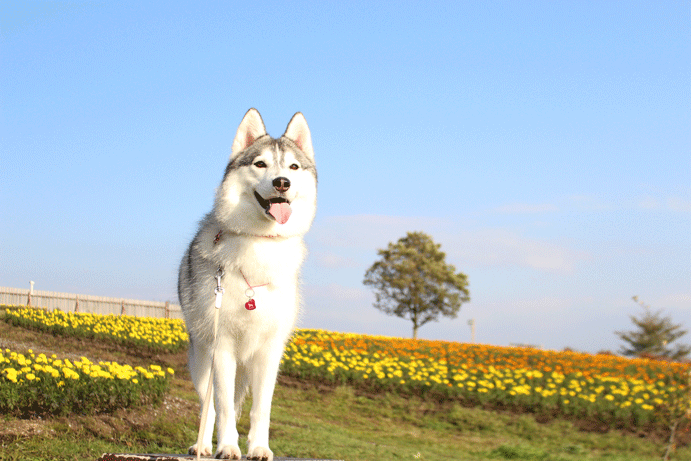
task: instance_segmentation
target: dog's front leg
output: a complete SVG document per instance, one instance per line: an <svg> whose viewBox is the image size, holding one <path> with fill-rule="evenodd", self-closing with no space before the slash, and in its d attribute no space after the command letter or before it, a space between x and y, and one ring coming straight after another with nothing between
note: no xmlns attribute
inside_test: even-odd
<svg viewBox="0 0 691 461"><path fill-rule="evenodd" d="M190 340L189 356L190 370L192 380L200 399L201 408L204 407L212 359L208 348L196 341ZM201 456L211 456L212 452L212 435L215 418L213 396L210 403L205 424L206 429L203 438L201 447L196 443L189 448L189 454L196 455L199 449Z"/></svg>
<svg viewBox="0 0 691 461"><path fill-rule="evenodd" d="M283 353L283 344L276 341L276 344L268 345L255 355L251 373L251 388L253 399L250 415L250 430L248 436L248 459L269 461L273 460L273 454L269 447L269 432L271 404L281 357Z"/></svg>
<svg viewBox="0 0 691 461"><path fill-rule="evenodd" d="M237 364L233 346L221 345L216 352L216 357L214 361L214 395L217 419L217 448L215 457L222 459L241 459L241 453L238 443L238 435L236 424L235 406L233 399L235 391L235 377L237 370Z"/></svg>

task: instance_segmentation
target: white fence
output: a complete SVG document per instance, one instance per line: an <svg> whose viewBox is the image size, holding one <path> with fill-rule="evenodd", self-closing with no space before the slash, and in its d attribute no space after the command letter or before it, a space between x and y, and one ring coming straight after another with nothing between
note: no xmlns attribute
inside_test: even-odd
<svg viewBox="0 0 691 461"><path fill-rule="evenodd" d="M100 314L129 315L144 317L182 318L180 305L164 302L146 301L85 295L33 290L16 288L0 287L0 304L15 305L28 305L50 309L58 309L64 312L76 312Z"/></svg>

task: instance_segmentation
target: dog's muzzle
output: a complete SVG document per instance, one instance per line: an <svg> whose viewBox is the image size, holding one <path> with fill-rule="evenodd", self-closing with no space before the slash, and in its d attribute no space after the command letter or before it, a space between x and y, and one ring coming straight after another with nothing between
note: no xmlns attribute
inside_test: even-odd
<svg viewBox="0 0 691 461"><path fill-rule="evenodd" d="M270 216L277 222L280 224L285 224L288 220L292 212L289 201L282 197L273 197L269 199L264 199L260 194L255 191L254 195L260 206L264 209L266 214Z"/></svg>

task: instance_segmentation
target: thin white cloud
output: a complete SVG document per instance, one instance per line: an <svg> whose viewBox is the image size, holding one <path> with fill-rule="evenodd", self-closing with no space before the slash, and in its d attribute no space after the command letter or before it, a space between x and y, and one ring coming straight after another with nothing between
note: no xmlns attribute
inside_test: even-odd
<svg viewBox="0 0 691 461"><path fill-rule="evenodd" d="M325 285L312 285L304 287L303 293L304 295L327 300L338 300L342 302L368 302L370 297L370 290L364 287L348 287L334 283L330 283Z"/></svg>
<svg viewBox="0 0 691 461"><path fill-rule="evenodd" d="M335 253L326 251L327 252L321 252L311 255L315 262L318 266L330 269L352 268L356 267L360 264L352 258L342 256Z"/></svg>
<svg viewBox="0 0 691 461"><path fill-rule="evenodd" d="M446 237L444 247L448 253L458 260L481 267L524 267L542 271L566 273L572 273L579 262L591 259L591 255L586 252L574 249L550 241L525 237L517 233L503 229L490 228L464 232Z"/></svg>
<svg viewBox="0 0 691 461"><path fill-rule="evenodd" d="M680 197L670 197L666 199L667 209L674 212L691 213L691 201Z"/></svg>
<svg viewBox="0 0 691 461"><path fill-rule="evenodd" d="M574 302L573 300L559 297L547 296L529 299L517 300L511 306L518 312L526 312L533 315L538 314L551 314L553 315L565 311L572 306Z"/></svg>
<svg viewBox="0 0 691 461"><path fill-rule="evenodd" d="M553 204L548 203L540 204L516 203L511 203L498 207L493 211L504 214L535 214L555 212L559 211L559 207Z"/></svg>
<svg viewBox="0 0 691 461"><path fill-rule="evenodd" d="M551 241L525 237L515 232L500 228L490 228L465 230L462 223L436 218L414 218L366 215L329 217L315 224L308 237L310 248L318 254L322 253L327 254L335 247L347 250L354 260L372 259L377 249L383 248L402 237L409 231L422 231L430 234L435 241L442 244L442 249L456 262L484 267L497 267L516 266L551 272L572 273L577 263L592 258L587 252L573 249ZM336 257L330 256L316 262L324 267L347 262Z"/></svg>
<svg viewBox="0 0 691 461"><path fill-rule="evenodd" d="M645 210L657 210L661 208L661 203L657 200L651 196L645 196L639 200L638 205L641 208Z"/></svg>
<svg viewBox="0 0 691 461"><path fill-rule="evenodd" d="M691 213L691 201L685 198L678 196L656 197L652 195L646 195L640 198L639 197L637 204L638 208L648 211L666 211L678 213Z"/></svg>
<svg viewBox="0 0 691 461"><path fill-rule="evenodd" d="M610 203L608 203L595 196L591 195L573 195L567 198L571 206L575 207L578 211L606 211L611 210L615 207Z"/></svg>
<svg viewBox="0 0 691 461"><path fill-rule="evenodd" d="M680 310L687 310L691 309L691 293L674 293L654 300L651 305L654 311L661 309L665 310L669 309Z"/></svg>
<svg viewBox="0 0 691 461"><path fill-rule="evenodd" d="M411 217L404 217L377 215L354 215L350 216L332 216L315 222L307 238L315 243L331 247L338 247L370 249L384 247L388 242L397 240L405 236L406 232L418 230L423 231L431 226L442 221L438 219L434 219Z"/></svg>
<svg viewBox="0 0 691 461"><path fill-rule="evenodd" d="M308 328L319 328L355 332L376 334L385 331L389 334L396 334L394 330L388 329L389 318L373 307L373 296L372 291L363 286L359 287L349 287L334 283L322 285L304 285L302 292L303 308L301 313L300 326Z"/></svg>
<svg viewBox="0 0 691 461"><path fill-rule="evenodd" d="M691 213L691 199L682 195L668 195L661 193L659 194L646 194L627 202L617 203L607 202L598 197L591 195L571 195L560 205L549 203L539 203L535 204L516 202L503 205L493 209L494 213L521 215L551 213L555 212L573 210L591 212L613 211L617 209L633 207L648 211L664 211L682 213Z"/></svg>

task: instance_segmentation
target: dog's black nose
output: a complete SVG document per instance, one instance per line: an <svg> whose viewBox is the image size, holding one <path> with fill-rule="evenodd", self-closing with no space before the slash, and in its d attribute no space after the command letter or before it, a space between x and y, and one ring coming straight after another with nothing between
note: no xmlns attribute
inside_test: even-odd
<svg viewBox="0 0 691 461"><path fill-rule="evenodd" d="M275 189L279 192L285 192L289 189L290 185L290 182L288 178L283 177L279 177L274 179L272 183Z"/></svg>

